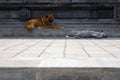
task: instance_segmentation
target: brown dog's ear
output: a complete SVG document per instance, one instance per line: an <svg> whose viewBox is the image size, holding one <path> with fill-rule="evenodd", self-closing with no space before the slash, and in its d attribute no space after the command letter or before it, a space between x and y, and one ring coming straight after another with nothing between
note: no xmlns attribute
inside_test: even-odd
<svg viewBox="0 0 120 80"><path fill-rule="evenodd" d="M45 17L48 18L48 16Z"/></svg>

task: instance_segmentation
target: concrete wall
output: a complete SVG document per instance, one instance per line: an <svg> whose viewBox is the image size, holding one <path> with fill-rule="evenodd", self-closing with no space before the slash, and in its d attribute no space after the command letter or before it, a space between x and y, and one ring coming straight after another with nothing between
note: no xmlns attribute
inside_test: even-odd
<svg viewBox="0 0 120 80"><path fill-rule="evenodd" d="M64 19L73 18L81 18L79 19L88 18L100 18L100 14L102 15L101 18L115 18L113 17L119 18L119 4L120 4L118 0L51 0L21 0L17 1L19 0L1 0L0 3L0 19L16 19L21 20L23 18L27 18L22 20L26 20L30 18L39 17L43 16L49 13L53 13L56 17L57 18L66 18ZM117 18L116 20L118 20ZM109 17L106 17L107 16Z"/></svg>
<svg viewBox="0 0 120 80"><path fill-rule="evenodd" d="M65 27L65 29L59 30L60 35L55 35L51 34L51 31L51 30L45 30L49 32L50 32L49 36L48 37L51 35L61 37L59 36L64 36L71 30L77 29L82 30L98 30L98 31L102 29L112 36L115 35L119 36L120 24L120 0L0 0L0 26L1 34L0 34L2 37L7 36L11 36L11 37L19 34L20 38L22 36L26 36L26 33L28 36L28 32L25 32L24 34L24 30L23 28L26 21L31 18L38 18L48 14L49 13L50 13L54 14L56 19L55 21L55 25L59 25ZM38 35L38 33L42 35L42 31L36 30L38 31L31 35L33 35L37 33ZM55 34L57 34L56 31L52 30L55 32ZM20 33L16 33L17 30ZM49 34L45 34L44 36ZM65 31L67 32L64 32ZM7 34L9 35L6 35Z"/></svg>
<svg viewBox="0 0 120 80"><path fill-rule="evenodd" d="M120 26L116 25L109 25L109 27L104 25L98 25L100 26L96 25L74 25L74 27L70 26L65 26L66 28L58 30L59 29L41 29L39 30L37 29L31 32L29 32L23 28L7 28L9 27L5 28L0 28L0 36L1 38L8 37L8 38L13 37L17 38L19 37L23 38L22 37L41 38L51 38L53 37L56 38L54 37L59 38L65 38L71 30L81 30L79 31L86 30L99 31L103 30L109 37L120 37Z"/></svg>
<svg viewBox="0 0 120 80"><path fill-rule="evenodd" d="M69 68L28 68L30 69L22 68L1 68L0 71L0 79L3 80L120 80L120 69L110 68L105 69L107 68L71 68L73 69Z"/></svg>
<svg viewBox="0 0 120 80"><path fill-rule="evenodd" d="M8 0L10 1L6 0L1 0L0 3L8 3L6 2L11 3L18 3L29 2L27 3L32 2L32 3L35 2L39 3L44 2L53 2L51 3L56 2L81 2L79 3L86 2L120 2L119 0L51 0L53 1L49 0L18 0L20 1L16 0Z"/></svg>

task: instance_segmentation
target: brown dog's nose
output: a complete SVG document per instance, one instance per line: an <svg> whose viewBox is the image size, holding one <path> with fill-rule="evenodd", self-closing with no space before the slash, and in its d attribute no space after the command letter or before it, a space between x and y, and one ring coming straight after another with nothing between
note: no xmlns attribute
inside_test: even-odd
<svg viewBox="0 0 120 80"><path fill-rule="evenodd" d="M53 19L49 19L49 21L51 24L54 20Z"/></svg>

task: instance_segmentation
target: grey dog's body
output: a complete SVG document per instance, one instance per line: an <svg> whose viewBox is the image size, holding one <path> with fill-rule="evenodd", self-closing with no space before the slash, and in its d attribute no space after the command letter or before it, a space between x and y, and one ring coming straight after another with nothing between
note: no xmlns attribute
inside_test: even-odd
<svg viewBox="0 0 120 80"><path fill-rule="evenodd" d="M107 37L107 34L106 34L102 31L99 32L95 31L83 30L85 31L73 30L71 31L70 32L66 37L70 37L79 38L100 38L98 39L103 38Z"/></svg>

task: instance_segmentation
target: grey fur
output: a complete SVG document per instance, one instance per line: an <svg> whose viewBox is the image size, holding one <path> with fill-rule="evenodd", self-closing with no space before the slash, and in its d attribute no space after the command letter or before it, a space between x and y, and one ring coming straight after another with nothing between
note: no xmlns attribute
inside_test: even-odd
<svg viewBox="0 0 120 80"><path fill-rule="evenodd" d="M84 30L86 31L75 30L71 30L73 31L70 31L68 35L65 37L69 37L80 38L98 38L99 39L108 37L107 36L107 34L105 32L101 31L100 32L94 31Z"/></svg>

